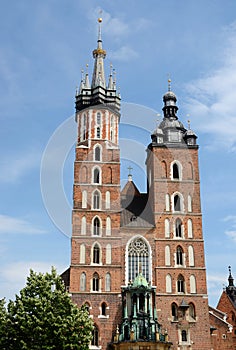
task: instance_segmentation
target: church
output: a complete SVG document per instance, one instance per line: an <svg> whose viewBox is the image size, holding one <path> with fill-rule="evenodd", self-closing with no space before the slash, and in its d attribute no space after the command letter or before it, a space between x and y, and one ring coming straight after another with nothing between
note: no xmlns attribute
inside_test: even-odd
<svg viewBox="0 0 236 350"><path fill-rule="evenodd" d="M75 151L73 197L71 252L71 266L62 276L74 302L79 306L85 305L94 323L93 337L90 348L108 350L199 350L236 349L236 290L230 270L228 290L224 291L217 309L209 308L208 303L201 206L197 135L188 127L184 126L177 116L178 108L176 95L171 89L171 83L169 79L167 92L163 95L163 117L157 128L150 134L150 142L147 146L146 166L147 182L147 189L145 193L141 193L135 184L130 173L123 190L120 186L120 169L119 124L121 118L120 107L121 100L112 69L107 80L105 75L104 62L106 55L102 42L101 27L102 19L98 18L98 46L93 50L94 64L91 80L87 71L83 77L75 98L75 118L77 125L77 141ZM230 322L226 320L229 311L225 305L232 309ZM219 348L219 339L223 340Z"/></svg>

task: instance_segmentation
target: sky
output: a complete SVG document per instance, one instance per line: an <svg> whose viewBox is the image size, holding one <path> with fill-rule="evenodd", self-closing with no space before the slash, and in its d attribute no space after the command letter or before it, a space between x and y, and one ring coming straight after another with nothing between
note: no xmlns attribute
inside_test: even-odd
<svg viewBox="0 0 236 350"><path fill-rule="evenodd" d="M177 94L178 117L187 127L187 119L191 120L191 127L198 135L201 184L201 194L209 302L215 307L223 288L228 282L228 265L232 266L232 274L236 279L236 188L235 184L236 162L236 0L184 0L114 1L48 0L37 2L32 0L6 1L1 0L0 25L0 186L0 298L14 299L24 285L30 268L44 273L55 266L60 274L70 265L70 247L74 146L76 135L76 125L74 121L74 101L75 91L81 80L81 69L86 69L87 63L90 76L93 68L92 50L96 48L97 34L97 17L103 17L102 29L103 45L107 52L106 73L108 77L110 61L116 70L117 84L120 89L122 100L121 135L122 185L127 180L128 166L132 166L133 180L141 191L145 192L145 150L150 141L150 135L161 118L163 104L162 98L168 87L167 82L171 76L171 88Z"/></svg>

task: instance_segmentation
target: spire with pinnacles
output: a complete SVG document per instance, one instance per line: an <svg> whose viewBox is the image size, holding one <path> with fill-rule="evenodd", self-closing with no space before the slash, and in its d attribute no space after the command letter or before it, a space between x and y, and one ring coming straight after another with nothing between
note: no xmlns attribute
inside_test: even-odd
<svg viewBox="0 0 236 350"><path fill-rule="evenodd" d="M93 74L92 83L91 87L94 88L98 86L100 86L104 88L106 88L106 84L104 68L104 60L106 56L106 52L102 47L102 43L101 28L102 18L98 18L99 29L98 32L97 48L93 51L93 57L95 58Z"/></svg>

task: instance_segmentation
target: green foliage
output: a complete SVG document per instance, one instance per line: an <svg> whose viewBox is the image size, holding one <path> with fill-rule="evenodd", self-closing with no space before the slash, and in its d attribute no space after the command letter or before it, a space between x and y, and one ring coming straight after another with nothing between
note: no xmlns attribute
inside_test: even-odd
<svg viewBox="0 0 236 350"><path fill-rule="evenodd" d="M2 329L6 331L5 337L0 338L0 348L5 349L4 347L7 341L7 349L22 350L78 350L88 350L93 327L93 323L84 307L80 308L73 304L69 295L65 290L61 277L57 275L56 270L52 268L51 273L42 274L38 274L31 270L25 287L20 291L20 295L16 297L15 301L10 301L8 305L8 312L4 307L4 303L0 304L0 316L4 325Z"/></svg>

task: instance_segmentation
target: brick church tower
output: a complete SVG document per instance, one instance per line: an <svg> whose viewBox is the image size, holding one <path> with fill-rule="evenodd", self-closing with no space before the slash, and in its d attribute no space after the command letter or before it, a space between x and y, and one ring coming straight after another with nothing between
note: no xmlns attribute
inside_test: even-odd
<svg viewBox="0 0 236 350"><path fill-rule="evenodd" d="M87 72L82 78L80 87L76 94L76 120L78 128L78 137L75 151L71 265L69 271L69 288L73 301L80 306L85 303L94 322L94 329L91 349L109 349L158 350L167 349L210 350L210 331L204 255L204 242L202 234L202 219L200 201L200 191L197 137L190 128L186 129L177 117L177 99L170 86L164 97L163 119L151 136L151 142L147 150L147 193L140 193L130 175L124 188L120 191L120 163L119 140L120 100L112 67L107 83L104 71L104 61L106 53L102 46L100 18L97 47L93 52L94 66L91 84Z"/></svg>

